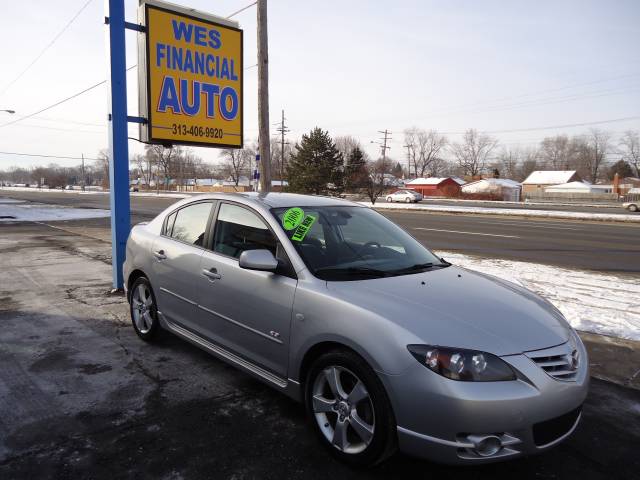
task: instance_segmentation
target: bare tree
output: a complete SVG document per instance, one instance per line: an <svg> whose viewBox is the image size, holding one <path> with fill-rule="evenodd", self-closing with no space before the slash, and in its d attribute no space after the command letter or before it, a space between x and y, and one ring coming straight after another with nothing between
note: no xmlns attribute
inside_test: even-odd
<svg viewBox="0 0 640 480"><path fill-rule="evenodd" d="M624 147L623 158L624 160L634 167L636 177L640 177L640 135L638 131L633 131L629 130L624 133L620 141L620 145Z"/></svg>
<svg viewBox="0 0 640 480"><path fill-rule="evenodd" d="M474 129L470 129L465 132L462 143L452 143L451 150L459 166L465 175L471 176L475 176L484 171L488 157L498 144L498 140L485 134L480 134Z"/></svg>
<svg viewBox="0 0 640 480"><path fill-rule="evenodd" d="M246 148L242 149L226 149L221 151L221 156L223 160L221 167L222 173L233 181L237 187L242 176L243 175L247 174L250 168L250 160L254 154L253 150Z"/></svg>
<svg viewBox="0 0 640 480"><path fill-rule="evenodd" d="M598 179L601 168L606 160L608 144L611 137L609 133L598 129L591 129L587 142L589 150L586 156L586 166L588 170L589 177L591 182L595 184Z"/></svg>
<svg viewBox="0 0 640 480"><path fill-rule="evenodd" d="M176 170L177 163L183 152L181 147L177 146L166 147L162 145L149 145L145 145L145 153L151 163L156 165L156 186L159 186L160 179L159 178L161 172L166 186L168 187L171 176Z"/></svg>
<svg viewBox="0 0 640 480"><path fill-rule="evenodd" d="M439 155L442 149L447 145L448 141L446 137L438 134L437 130L428 130L430 131L419 130L416 136L418 151L418 157L416 167L417 173L420 177L424 177L426 172L433 174L433 164L439 159Z"/></svg>
<svg viewBox="0 0 640 480"><path fill-rule="evenodd" d="M102 186L105 188L109 188L110 184L109 165L109 151L106 149L102 149L97 153L96 168L101 172L102 180Z"/></svg>
<svg viewBox="0 0 640 480"><path fill-rule="evenodd" d="M352 152L356 147L362 149L360 141L354 137L346 135L335 137L334 142L337 149L341 153L346 165L347 160Z"/></svg>
<svg viewBox="0 0 640 480"><path fill-rule="evenodd" d="M576 146L574 141L572 143L566 135L556 135L558 136L544 138L540 144L540 160L546 168L557 170L569 170L573 164L572 159L572 153L575 153Z"/></svg>
<svg viewBox="0 0 640 480"><path fill-rule="evenodd" d="M146 188L149 188L152 177L152 165L149 156L139 154L135 154L133 158L133 162L136 166L139 175L142 179Z"/></svg>
<svg viewBox="0 0 640 480"><path fill-rule="evenodd" d="M386 162L382 159L378 159L377 161L366 163L366 175L363 179L363 189L373 205L379 196L383 194L386 187L385 182L385 174L389 173L390 169L389 166L389 162Z"/></svg>

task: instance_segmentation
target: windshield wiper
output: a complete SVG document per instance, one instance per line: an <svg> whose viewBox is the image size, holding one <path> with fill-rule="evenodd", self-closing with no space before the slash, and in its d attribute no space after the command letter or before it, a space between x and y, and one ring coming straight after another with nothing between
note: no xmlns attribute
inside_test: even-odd
<svg viewBox="0 0 640 480"><path fill-rule="evenodd" d="M418 272L425 271L434 268L442 268L451 265L447 262L439 263L435 264L431 262L427 263L415 264L411 266L389 272L395 275L400 274Z"/></svg>
<svg viewBox="0 0 640 480"><path fill-rule="evenodd" d="M388 276L389 272L381 270L371 268L367 267L348 267L344 268L336 267L323 267L315 270L315 274L325 274L344 275L349 276L353 275L355 276L359 275L379 277L384 277Z"/></svg>

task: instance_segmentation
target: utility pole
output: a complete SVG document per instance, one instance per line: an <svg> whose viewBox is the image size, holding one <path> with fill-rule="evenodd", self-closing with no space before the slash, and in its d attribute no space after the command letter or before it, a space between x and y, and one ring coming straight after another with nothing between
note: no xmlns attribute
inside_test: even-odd
<svg viewBox="0 0 640 480"><path fill-rule="evenodd" d="M393 133L386 129L383 131L377 131L385 136L378 141L372 141L369 143L374 143L380 145L382 157L383 165L386 165L386 153L387 149L391 149L391 147L386 145L391 138L390 135Z"/></svg>
<svg viewBox="0 0 640 480"><path fill-rule="evenodd" d="M85 169L84 156L82 153L81 158L82 156L81 173L82 177L81 186L82 191L85 191Z"/></svg>
<svg viewBox="0 0 640 480"><path fill-rule="evenodd" d="M276 129L281 135L281 151L279 169L279 173L281 184L281 188L282 186L283 176L285 144L288 144L288 142L285 142L285 134L291 131L286 127L285 122L284 110L282 110L282 116L281 122L276 124L280 126Z"/></svg>
<svg viewBox="0 0 640 480"><path fill-rule="evenodd" d="M404 145L405 148L407 148L407 157L408 173L410 179L411 177L411 155L410 153L411 145Z"/></svg>
<svg viewBox="0 0 640 480"><path fill-rule="evenodd" d="M259 191L264 192L269 192L271 188L270 138L269 127L269 103L268 80L268 43L267 20L267 0L257 0L257 52L258 74L258 111L259 133L259 147L261 174L260 173Z"/></svg>

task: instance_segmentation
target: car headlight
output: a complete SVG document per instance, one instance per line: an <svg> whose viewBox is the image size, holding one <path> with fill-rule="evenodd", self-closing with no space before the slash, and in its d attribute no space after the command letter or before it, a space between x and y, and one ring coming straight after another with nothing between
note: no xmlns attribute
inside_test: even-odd
<svg viewBox="0 0 640 480"><path fill-rule="evenodd" d="M451 380L484 382L497 381L509 381L517 379L513 369L505 362L493 354L474 350L424 345L407 345L409 352L422 364L431 370Z"/></svg>

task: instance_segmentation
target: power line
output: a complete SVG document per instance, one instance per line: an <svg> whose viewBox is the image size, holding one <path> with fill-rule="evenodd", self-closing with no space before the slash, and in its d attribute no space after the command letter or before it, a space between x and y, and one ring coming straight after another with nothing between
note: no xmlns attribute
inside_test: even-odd
<svg viewBox="0 0 640 480"><path fill-rule="evenodd" d="M40 114L57 106L75 98L96 88L106 83L106 79L87 88L53 104L35 112L12 121L4 124L0 125L0 128L8 126L22 121ZM136 67L138 65L134 65L126 69L128 71Z"/></svg>
<svg viewBox="0 0 640 480"><path fill-rule="evenodd" d="M27 66L25 69L24 69L0 91L1 96L24 75L54 44L60 37L71 25L93 0L87 0L85 4L81 7L71 19L54 37Z"/></svg>
<svg viewBox="0 0 640 480"><path fill-rule="evenodd" d="M626 117L614 119L591 122L580 123L538 127L515 129L501 130L483 131L482 133L492 134L503 133L511 133L531 131L546 130L560 128L567 128L588 126L626 121L640 119L640 116L632 116L630 117ZM452 135L464 134L466 132L439 132L443 134Z"/></svg>
<svg viewBox="0 0 640 480"><path fill-rule="evenodd" d="M231 18L236 15L244 11L257 4L257 2L254 2L250 4L231 14L226 17L227 19Z"/></svg>
<svg viewBox="0 0 640 480"><path fill-rule="evenodd" d="M36 154L32 154L19 152L10 152L0 151L0 154L8 155L25 156L31 157L54 158L61 159L82 160L84 157L59 156L53 155ZM85 157L84 159L94 160L98 160L97 158Z"/></svg>

